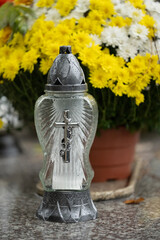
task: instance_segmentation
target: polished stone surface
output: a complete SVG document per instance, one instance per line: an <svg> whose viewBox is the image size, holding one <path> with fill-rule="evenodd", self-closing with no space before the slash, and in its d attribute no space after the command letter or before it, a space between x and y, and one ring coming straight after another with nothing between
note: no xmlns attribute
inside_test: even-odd
<svg viewBox="0 0 160 240"><path fill-rule="evenodd" d="M137 239L144 240L160 239L160 135L152 133L143 136L137 147L137 156L142 158L143 162L143 166L136 189L135 195L126 198L97 202L95 204L98 210L99 218L93 221L69 224L61 223L44 222L36 218L35 212L39 206L41 199L35 192L36 184L38 180L38 173L42 165L42 157L38 142L34 139L24 136L23 140L19 137L23 149L23 153L16 157L0 158L0 239L5 240L32 240L37 239L42 240L59 239L70 240L74 239L79 240L91 240L112 239L133 240ZM143 197L144 201L139 204L130 205L124 204L125 199Z"/></svg>

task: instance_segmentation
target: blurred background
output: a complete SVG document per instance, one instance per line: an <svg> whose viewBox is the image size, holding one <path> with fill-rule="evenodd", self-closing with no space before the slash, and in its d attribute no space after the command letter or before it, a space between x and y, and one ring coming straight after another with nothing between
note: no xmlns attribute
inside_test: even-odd
<svg viewBox="0 0 160 240"><path fill-rule="evenodd" d="M43 155L36 132L34 120L34 108L36 100L43 94L49 70L59 52L59 47L64 45L72 47L72 52L77 58L84 72L88 88L88 92L93 95L98 104L99 116L97 132L90 155L90 159L95 175L91 189L94 200L109 200L97 203L100 219L93 224L87 225L89 232L83 225L81 231L76 233L79 238L83 235L85 239L93 239L94 235L100 240L100 229L95 234L93 230L101 228L104 237L109 232L114 239L159 239L160 234L159 230L160 216L159 206L160 200L160 114L160 1L152 0L65 0L13 0L8 1L0 0L0 208L2 215L0 232L3 239L12 239L16 237L20 239L38 239L46 239L47 231L42 223L34 232L37 221L33 216L40 198L36 193L42 194L43 190L38 175L43 163ZM143 198L142 203L130 207L122 202L128 199L132 200ZM70 234L59 228L56 233L64 237L62 232L66 233L66 239L73 239ZM116 222L119 229L114 224L115 218L120 215L123 217ZM48 236L52 236L54 228L50 225L52 229ZM100 220L104 219L104 225ZM70 230L74 232L71 226Z"/></svg>

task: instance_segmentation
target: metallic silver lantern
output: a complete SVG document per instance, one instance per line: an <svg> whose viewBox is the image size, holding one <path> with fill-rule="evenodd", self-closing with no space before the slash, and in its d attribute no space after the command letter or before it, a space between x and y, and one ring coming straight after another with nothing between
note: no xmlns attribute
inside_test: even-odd
<svg viewBox="0 0 160 240"><path fill-rule="evenodd" d="M37 216L44 220L62 222L74 222L85 221L95 219L97 215L97 211L90 197L89 188L94 174L89 161L89 152L96 132L98 115L97 105L93 97L87 93L87 83L86 85L84 74L76 58L71 52L71 46L60 46L60 53L55 60L48 74L48 79L45 90L45 94L38 99L35 106L35 123L38 136L44 155L44 162L42 170L40 172L40 177L44 190L43 200L37 212Z"/></svg>

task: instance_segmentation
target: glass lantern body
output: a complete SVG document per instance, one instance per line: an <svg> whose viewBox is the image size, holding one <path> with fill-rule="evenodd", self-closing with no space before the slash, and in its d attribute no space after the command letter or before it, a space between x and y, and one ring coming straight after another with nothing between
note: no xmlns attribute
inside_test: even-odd
<svg viewBox="0 0 160 240"><path fill-rule="evenodd" d="M89 152L94 139L97 125L98 113L97 105L93 97L89 94L85 92L58 92L46 91L46 93L37 100L35 107L35 122L37 133L43 152L44 158L43 167L40 172L40 178L45 191L50 191L75 190L79 191L88 189L94 174L89 161ZM69 122L68 128L69 136L67 132L65 137L65 117L66 110L67 111ZM68 152L64 152L66 148L66 139L69 140ZM65 162L64 155L65 153L69 161Z"/></svg>

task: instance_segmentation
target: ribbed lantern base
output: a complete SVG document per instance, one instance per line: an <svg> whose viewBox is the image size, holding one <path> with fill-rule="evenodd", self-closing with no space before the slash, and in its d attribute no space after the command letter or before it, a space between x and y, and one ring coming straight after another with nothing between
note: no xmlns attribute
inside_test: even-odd
<svg viewBox="0 0 160 240"><path fill-rule="evenodd" d="M45 221L61 222L70 223L77 222L81 222L96 219L97 217L97 211L91 199L89 190L84 190L86 191L66 191L46 192L45 190L42 202L37 212L37 217Z"/></svg>

